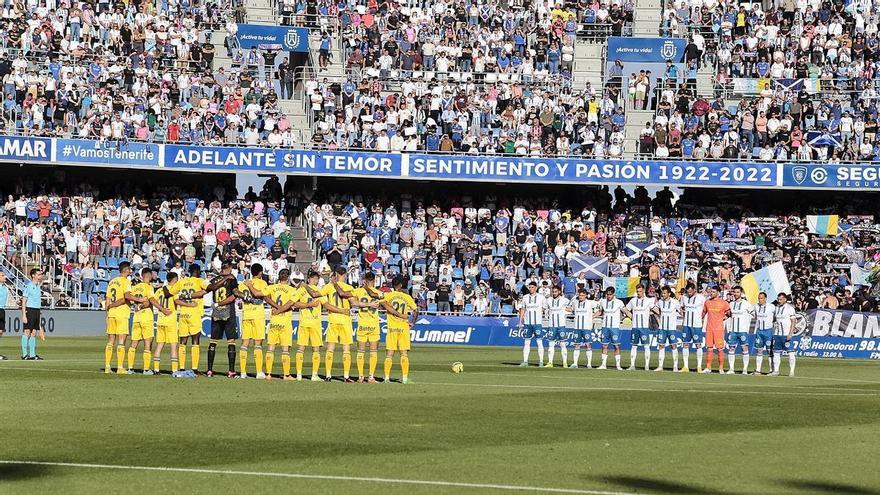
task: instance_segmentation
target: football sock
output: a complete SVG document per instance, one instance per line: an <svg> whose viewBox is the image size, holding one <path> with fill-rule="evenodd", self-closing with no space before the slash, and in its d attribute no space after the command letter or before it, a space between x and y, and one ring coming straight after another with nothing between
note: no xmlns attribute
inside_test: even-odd
<svg viewBox="0 0 880 495"><path fill-rule="evenodd" d="M523 362L528 362L530 352L531 344L531 339L526 339L524 340L523 349Z"/></svg>
<svg viewBox="0 0 880 495"><path fill-rule="evenodd" d="M325 375L328 377L332 376L332 369L333 365L334 351L327 350L325 353Z"/></svg>
<svg viewBox="0 0 880 495"><path fill-rule="evenodd" d="M733 371L735 368L735 359L736 357L735 350L731 350L728 352L729 366L729 370Z"/></svg>
<svg viewBox="0 0 880 495"><path fill-rule="evenodd" d="M152 353L149 349L145 349L143 352L143 370L146 371L150 369L150 364L152 360Z"/></svg>
<svg viewBox="0 0 880 495"><path fill-rule="evenodd" d="M651 350L649 345L647 345L646 344L644 353L645 355L644 359L644 363L645 369L648 369L650 361L651 354Z"/></svg>
<svg viewBox="0 0 880 495"><path fill-rule="evenodd" d="M22 335L21 340L21 355L26 357L27 355L28 357L28 336L24 335Z"/></svg>
<svg viewBox="0 0 880 495"><path fill-rule="evenodd" d="M756 355L756 364L755 371L756 373L760 373L762 368L763 360L764 357L762 353Z"/></svg>
<svg viewBox="0 0 880 495"><path fill-rule="evenodd" d="M747 373L750 359L750 354L747 352L743 354L743 373Z"/></svg>
<svg viewBox="0 0 880 495"><path fill-rule="evenodd" d="M581 351L579 347L577 347L573 350L572 357L572 364L577 365L580 355Z"/></svg>
<svg viewBox="0 0 880 495"><path fill-rule="evenodd" d="M718 349L719 365L719 371L723 371L725 366L725 355L723 351L723 349Z"/></svg>
<svg viewBox="0 0 880 495"><path fill-rule="evenodd" d="M104 357L105 359L105 369L109 369L111 367L113 354L113 346L111 343L107 343L105 347Z"/></svg>
<svg viewBox="0 0 880 495"><path fill-rule="evenodd" d="M263 373L263 360L264 356L262 347L258 344L254 349L254 357L255 369L257 374Z"/></svg>
<svg viewBox="0 0 880 495"><path fill-rule="evenodd" d="M319 375L320 367L320 351L312 351L312 375L315 376Z"/></svg>
<svg viewBox="0 0 880 495"><path fill-rule="evenodd" d="M683 366L685 369L689 368L689 348L687 347L682 348Z"/></svg>
<svg viewBox="0 0 880 495"><path fill-rule="evenodd" d="M673 363L673 370L677 370L679 366L679 355L677 349L672 349Z"/></svg>
<svg viewBox="0 0 880 495"><path fill-rule="evenodd" d="M587 356L587 366L588 368L592 367L592 360L593 352L591 348L588 348L586 352Z"/></svg>
<svg viewBox="0 0 880 495"><path fill-rule="evenodd" d="M390 378L390 376L393 364L392 358L388 357L386 357L384 363L384 377L387 382Z"/></svg>
<svg viewBox="0 0 880 495"><path fill-rule="evenodd" d="M186 345L181 343L178 347L178 361L181 368L186 369L186 358L187 354L186 349Z"/></svg>
<svg viewBox="0 0 880 495"><path fill-rule="evenodd" d="M304 360L304 355L303 351L297 350L295 358L295 366L297 375L301 377L302 373Z"/></svg>
<svg viewBox="0 0 880 495"><path fill-rule="evenodd" d="M664 364L666 355L666 351L665 348L662 348L658 349L658 369L663 369Z"/></svg>
<svg viewBox="0 0 880 495"><path fill-rule="evenodd" d="M156 374L160 372L160 357L157 353L153 359L153 370Z"/></svg>
<svg viewBox="0 0 880 495"><path fill-rule="evenodd" d="M200 346L197 344L191 346L191 370L198 370L200 358Z"/></svg>
<svg viewBox="0 0 880 495"><path fill-rule="evenodd" d="M544 360L544 351L543 340L539 339L536 339L537 346L538 350L538 355L539 363L543 364Z"/></svg>
<svg viewBox="0 0 880 495"><path fill-rule="evenodd" d="M630 356L630 367L634 367L637 359L637 346L633 346L631 347Z"/></svg>
<svg viewBox="0 0 880 495"><path fill-rule="evenodd" d="M36 335L32 334L29 339L29 356L32 357L36 356L36 342L37 340Z"/></svg>
<svg viewBox="0 0 880 495"><path fill-rule="evenodd" d="M408 356L402 356L400 360L400 362L402 373L403 378L407 378L409 374L410 364L410 362Z"/></svg>
<svg viewBox="0 0 880 495"><path fill-rule="evenodd" d="M126 354L126 349L124 345L117 345L116 351L117 357L117 372L124 369L125 360Z"/></svg>
<svg viewBox="0 0 880 495"><path fill-rule="evenodd" d="M790 370L790 373L794 373L796 364L796 357L795 353L790 351L788 354Z"/></svg>
<svg viewBox="0 0 880 495"><path fill-rule="evenodd" d="M706 369L707 369L711 370L712 368L713 363L714 353L712 348L710 348L707 353L706 358ZM698 359L699 361L699 356Z"/></svg>
<svg viewBox="0 0 880 495"><path fill-rule="evenodd" d="M211 342L209 343L207 359L207 371L213 371L213 367L216 351L216 342Z"/></svg>
<svg viewBox="0 0 880 495"><path fill-rule="evenodd" d="M179 371L179 362L178 358L173 358L172 356L171 361L171 368L172 372L176 372Z"/></svg>
<svg viewBox="0 0 880 495"><path fill-rule="evenodd" d="M351 355L350 351L343 351L343 378L349 378L350 374L351 362Z"/></svg>
<svg viewBox="0 0 880 495"><path fill-rule="evenodd" d="M781 365L781 359L782 355L781 351L775 351L773 354L773 372L778 373L780 369Z"/></svg>
<svg viewBox="0 0 880 495"><path fill-rule="evenodd" d="M555 356L555 348L556 344L555 341L551 341L550 343L549 341L549 348L547 354L548 359L548 363L552 364Z"/></svg>
<svg viewBox="0 0 880 495"><path fill-rule="evenodd" d="M699 346L696 350L697 362L697 370L698 370L702 369L703 355L703 348Z"/></svg>
<svg viewBox="0 0 880 495"><path fill-rule="evenodd" d="M356 354L356 363L359 377L364 377L365 354L363 350L358 350Z"/></svg>
<svg viewBox="0 0 880 495"><path fill-rule="evenodd" d="M291 365L291 361L289 352L282 352L282 368L283 376L287 376L290 375Z"/></svg>
<svg viewBox="0 0 880 495"><path fill-rule="evenodd" d="M378 362L378 351L370 351L369 360L369 377L374 377Z"/></svg>
<svg viewBox="0 0 880 495"><path fill-rule="evenodd" d="M247 368L248 348L243 345L239 351L239 360L241 371L241 373L243 376L247 374Z"/></svg>
<svg viewBox="0 0 880 495"><path fill-rule="evenodd" d="M235 372L236 344L228 344L227 356L228 360L228 367L230 372Z"/></svg>
<svg viewBox="0 0 880 495"><path fill-rule="evenodd" d="M271 374L273 370L274 358L274 351L268 350L265 355L265 370L264 370L266 374Z"/></svg>
<svg viewBox="0 0 880 495"><path fill-rule="evenodd" d="M603 351L602 355L601 364L602 366L606 366L607 362L607 352L605 351Z"/></svg>
<svg viewBox="0 0 880 495"><path fill-rule="evenodd" d="M616 367L619 368L620 368L621 362L621 358L620 354L616 354L614 355Z"/></svg>
<svg viewBox="0 0 880 495"><path fill-rule="evenodd" d="M560 346L560 350L562 357L563 368L564 367L568 367L568 353L567 344L565 343L561 343Z"/></svg>
<svg viewBox="0 0 880 495"><path fill-rule="evenodd" d="M128 347L127 352L127 368L125 369L131 369L133 368L136 356L136 348L134 347Z"/></svg>

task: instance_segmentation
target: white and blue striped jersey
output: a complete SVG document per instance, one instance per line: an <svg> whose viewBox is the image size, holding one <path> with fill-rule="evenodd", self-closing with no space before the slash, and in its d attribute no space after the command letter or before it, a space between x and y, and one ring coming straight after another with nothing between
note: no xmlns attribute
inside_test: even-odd
<svg viewBox="0 0 880 495"><path fill-rule="evenodd" d="M658 300L656 306L660 312L660 320L659 329L662 330L672 331L677 330L679 317L680 304L678 300L671 297L665 300L662 299Z"/></svg>
<svg viewBox="0 0 880 495"><path fill-rule="evenodd" d="M781 336L787 336L791 325L791 318L795 316L796 312L794 307L787 303L777 307L775 311L775 316L774 335Z"/></svg>
<svg viewBox="0 0 880 495"><path fill-rule="evenodd" d="M684 307L684 318L681 324L686 327L703 328L703 312L706 299L702 294L696 293L692 296L683 295L681 299L681 302Z"/></svg>
<svg viewBox="0 0 880 495"><path fill-rule="evenodd" d="M603 298L600 303L600 306L603 312L603 327L611 329L619 329L621 324L621 311L625 306L623 302L619 299L615 298L609 301L609 300Z"/></svg>
<svg viewBox="0 0 880 495"><path fill-rule="evenodd" d="M543 295L537 293L535 294L527 294L522 297L523 320L523 324L528 325L541 325L543 318L543 311L546 306L546 301Z"/></svg>
<svg viewBox="0 0 880 495"><path fill-rule="evenodd" d="M645 329L649 328L650 315L651 309L655 306L656 302L654 298L645 296L641 297L642 298L636 297L631 298L627 305L627 309L632 313L632 328L637 329Z"/></svg>
<svg viewBox="0 0 880 495"><path fill-rule="evenodd" d="M582 301L576 299L570 302L574 315L574 328L577 330L593 330L594 317L595 311L598 306L598 302L590 299Z"/></svg>
<svg viewBox="0 0 880 495"><path fill-rule="evenodd" d="M741 299L732 301L729 306L731 315L731 322L730 331L735 332L748 333L750 328L753 311L752 305L746 300L741 298Z"/></svg>
<svg viewBox="0 0 880 495"><path fill-rule="evenodd" d="M774 315L774 306L766 303L764 304L759 304L755 305L754 310L756 317L756 331L771 331L773 327Z"/></svg>
<svg viewBox="0 0 880 495"><path fill-rule="evenodd" d="M559 297L547 299L547 303L549 322L549 327L554 328L566 327L566 311L569 306L570 301L564 296L559 295Z"/></svg>

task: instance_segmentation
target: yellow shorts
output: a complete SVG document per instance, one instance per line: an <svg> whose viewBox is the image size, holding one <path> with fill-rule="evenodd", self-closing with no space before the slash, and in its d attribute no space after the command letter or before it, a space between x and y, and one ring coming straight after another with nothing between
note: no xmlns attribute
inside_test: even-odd
<svg viewBox="0 0 880 495"><path fill-rule="evenodd" d="M132 340L137 340L152 339L154 336L154 329L153 320L148 321L134 322L132 325L132 329L131 336Z"/></svg>
<svg viewBox="0 0 880 495"><path fill-rule="evenodd" d="M320 324L316 325L298 325L297 338L296 342L298 346L303 346L320 347L322 344L322 330Z"/></svg>
<svg viewBox="0 0 880 495"><path fill-rule="evenodd" d="M327 336L327 343L336 343L345 345L353 343L352 332L352 324L350 320L343 323L328 323Z"/></svg>
<svg viewBox="0 0 880 495"><path fill-rule="evenodd" d="M129 319L127 316L123 318L117 318L107 317L107 325L106 331L108 335L128 335L129 331Z"/></svg>
<svg viewBox="0 0 880 495"><path fill-rule="evenodd" d="M386 349L389 351L407 351L411 349L410 334L409 330L397 329L389 329L386 340Z"/></svg>
<svg viewBox="0 0 880 495"><path fill-rule="evenodd" d="M292 335L293 331L291 322L279 323L274 324L270 322L268 336L268 345L280 345L283 347L288 347L292 346Z"/></svg>
<svg viewBox="0 0 880 495"><path fill-rule="evenodd" d="M266 328L266 324L264 319L249 319L245 320L242 320L242 340L262 340L265 338Z"/></svg>
<svg viewBox="0 0 880 495"><path fill-rule="evenodd" d="M200 316L185 314L180 314L179 327L179 337L186 337L199 334L202 332L202 322Z"/></svg>
<svg viewBox="0 0 880 495"><path fill-rule="evenodd" d="M157 327L157 342L168 344L178 343L179 339L178 330L178 325L174 322L170 322L166 324L160 322Z"/></svg>
<svg viewBox="0 0 880 495"><path fill-rule="evenodd" d="M358 343L362 342L371 343L378 342L380 337L380 332L378 326L363 326L359 325L357 329L357 333L356 338Z"/></svg>

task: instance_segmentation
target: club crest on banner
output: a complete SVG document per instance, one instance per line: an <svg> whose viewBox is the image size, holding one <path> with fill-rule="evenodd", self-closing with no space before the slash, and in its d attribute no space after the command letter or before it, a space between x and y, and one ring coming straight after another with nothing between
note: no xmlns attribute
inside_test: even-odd
<svg viewBox="0 0 880 495"><path fill-rule="evenodd" d="M803 183L807 176L807 168L803 166L795 166L792 170L794 180L799 184Z"/></svg>
<svg viewBox="0 0 880 495"><path fill-rule="evenodd" d="M290 29L286 34L284 38L284 42L287 48L291 48L290 49L298 47L300 40L299 34L296 30Z"/></svg>

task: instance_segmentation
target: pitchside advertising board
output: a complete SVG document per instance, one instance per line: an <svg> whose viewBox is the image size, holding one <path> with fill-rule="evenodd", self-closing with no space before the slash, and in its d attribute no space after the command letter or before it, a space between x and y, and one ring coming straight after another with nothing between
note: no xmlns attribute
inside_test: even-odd
<svg viewBox="0 0 880 495"><path fill-rule="evenodd" d="M828 358L880 359L880 314L825 310L810 310L797 316L797 324L791 348L800 356ZM518 318L454 316L420 316L411 330L411 339L414 345L429 344L487 346L521 346L524 332L518 328ZM62 310L43 310L41 324L49 336L104 336L105 313L100 311ZM7 332L14 336L22 331L20 312L7 309ZM624 349L629 347L630 331L624 328L621 332L621 342ZM207 337L210 332L210 316L205 316L203 323L203 334ZM382 342L387 330L382 320ZM754 341L753 332L749 337L749 345Z"/></svg>

